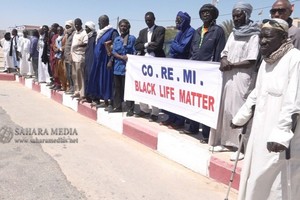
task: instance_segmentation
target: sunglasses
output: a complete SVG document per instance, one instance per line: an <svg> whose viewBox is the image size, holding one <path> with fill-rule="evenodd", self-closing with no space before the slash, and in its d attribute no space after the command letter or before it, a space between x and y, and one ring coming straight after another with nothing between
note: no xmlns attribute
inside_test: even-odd
<svg viewBox="0 0 300 200"><path fill-rule="evenodd" d="M278 15L279 13L281 15L285 13L287 9L283 8L280 8L276 9L271 9L270 12L271 15L275 15L278 11Z"/></svg>
<svg viewBox="0 0 300 200"><path fill-rule="evenodd" d="M270 19L264 19L262 22L263 24L268 23L272 26L274 26L278 27L284 31L285 30L277 21Z"/></svg>

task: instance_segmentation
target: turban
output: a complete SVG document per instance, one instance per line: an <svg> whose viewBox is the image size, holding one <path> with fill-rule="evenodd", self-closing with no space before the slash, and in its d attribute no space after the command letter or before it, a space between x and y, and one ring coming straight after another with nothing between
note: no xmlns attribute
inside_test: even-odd
<svg viewBox="0 0 300 200"><path fill-rule="evenodd" d="M69 20L65 22L66 27L67 25L73 27L74 25L74 24L73 20Z"/></svg>
<svg viewBox="0 0 300 200"><path fill-rule="evenodd" d="M178 16L180 16L182 20L183 19L185 22L186 20L189 24L191 20L191 18L189 14L185 12L179 11L177 15Z"/></svg>
<svg viewBox="0 0 300 200"><path fill-rule="evenodd" d="M189 27L190 25L191 18L189 14L185 12L179 11L177 15L178 16L180 17L182 21L181 24L179 24L177 28L179 29L177 30L182 30L182 31Z"/></svg>
<svg viewBox="0 0 300 200"><path fill-rule="evenodd" d="M85 27L86 26L92 30L93 32L95 29L95 23L91 22L93 21L89 21L85 23Z"/></svg>
<svg viewBox="0 0 300 200"><path fill-rule="evenodd" d="M289 27L288 23L284 20L277 18L272 18L274 19L269 19L263 20L263 24L262 28L267 28L276 29L286 32L288 32L289 28Z"/></svg>
<svg viewBox="0 0 300 200"><path fill-rule="evenodd" d="M233 8L234 9L240 9L246 12L249 16L250 18L253 8L249 3L239 2L235 4Z"/></svg>
<svg viewBox="0 0 300 200"><path fill-rule="evenodd" d="M243 2L239 2L235 4L233 8L233 10L238 9L242 10L242 12L243 10L246 16L246 22L248 23L251 16L251 15L253 8L251 5L251 4Z"/></svg>
<svg viewBox="0 0 300 200"><path fill-rule="evenodd" d="M200 8L199 15L200 15L202 11L210 11L212 16L213 20L217 19L219 15L219 11L218 10L214 5L210 4L205 4Z"/></svg>

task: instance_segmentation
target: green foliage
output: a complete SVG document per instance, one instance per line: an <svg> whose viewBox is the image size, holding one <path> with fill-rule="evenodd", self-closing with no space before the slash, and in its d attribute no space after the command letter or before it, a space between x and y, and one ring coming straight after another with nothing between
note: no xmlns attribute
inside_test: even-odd
<svg viewBox="0 0 300 200"><path fill-rule="evenodd" d="M171 30L171 28L167 28L165 34L165 41L169 41L174 39L178 31L176 30L178 29L173 28L175 29L172 28Z"/></svg>

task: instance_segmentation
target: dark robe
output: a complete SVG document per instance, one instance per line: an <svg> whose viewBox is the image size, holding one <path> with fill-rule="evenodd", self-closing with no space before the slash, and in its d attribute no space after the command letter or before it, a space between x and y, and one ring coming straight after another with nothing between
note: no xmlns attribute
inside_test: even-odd
<svg viewBox="0 0 300 200"><path fill-rule="evenodd" d="M85 96L87 96L87 93L89 81L90 72L93 65L94 59L94 52L95 42L97 34L95 31L90 38L89 37L88 42L85 53L85 74L84 78L85 86Z"/></svg>
<svg viewBox="0 0 300 200"><path fill-rule="evenodd" d="M108 69L107 66L108 60L112 58L107 54L107 52L104 43L110 40L113 41L115 37L119 35L116 29L112 28L108 30L98 39L94 49L94 59L93 64L90 70L90 74L88 78L87 95L93 98L98 99L102 99L107 100L112 99L113 93L112 94L113 78L113 69Z"/></svg>

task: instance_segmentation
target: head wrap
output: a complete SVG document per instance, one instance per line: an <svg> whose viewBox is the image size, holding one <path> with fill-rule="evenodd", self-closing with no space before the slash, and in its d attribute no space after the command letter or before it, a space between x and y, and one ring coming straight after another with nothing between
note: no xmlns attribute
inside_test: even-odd
<svg viewBox="0 0 300 200"><path fill-rule="evenodd" d="M73 20L69 20L65 22L65 26L68 26L66 25L73 27L74 25L74 24Z"/></svg>
<svg viewBox="0 0 300 200"><path fill-rule="evenodd" d="M182 22L181 23L178 27L178 30L184 30L190 26L190 24L191 18L189 14L185 12L179 11L177 15L178 16L180 17Z"/></svg>
<svg viewBox="0 0 300 200"><path fill-rule="evenodd" d="M199 12L199 16L201 12L206 10L210 11L212 16L213 20L216 20L217 19L219 15L219 11L218 10L214 5L210 4L205 4L200 8Z"/></svg>
<svg viewBox="0 0 300 200"><path fill-rule="evenodd" d="M267 28L276 29L286 32L288 32L289 28L289 27L288 23L284 20L277 18L273 18L271 19L263 20L263 24L262 28Z"/></svg>
<svg viewBox="0 0 300 200"><path fill-rule="evenodd" d="M89 21L85 23L85 27L86 26L92 30L93 32L95 29L95 23L91 21Z"/></svg>
<svg viewBox="0 0 300 200"><path fill-rule="evenodd" d="M242 12L243 10L246 16L246 23L248 23L250 19L253 8L251 5L251 4L243 2L239 2L235 4L233 8L233 10L238 9L242 10Z"/></svg>

